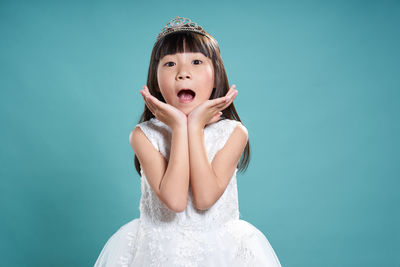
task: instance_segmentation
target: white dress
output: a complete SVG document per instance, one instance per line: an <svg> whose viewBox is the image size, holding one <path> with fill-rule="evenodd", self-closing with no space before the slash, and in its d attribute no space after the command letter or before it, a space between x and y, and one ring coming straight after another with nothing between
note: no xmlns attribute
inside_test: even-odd
<svg viewBox="0 0 400 267"><path fill-rule="evenodd" d="M176 267L181 266L234 267L245 266L280 267L281 265L273 249L264 234L253 225L239 218L238 194L237 190L236 169L225 191L217 202L210 209L203 211L195 208L190 186L187 207L183 212L176 213L168 209L152 190L142 170L141 171L141 181L140 218L134 219L123 226L110 237L101 252L94 266L119 266L132 267L170 266ZM215 155L224 145L239 122L234 120L223 119L204 128L204 138L208 157L211 162ZM154 118L138 125L157 150L168 160L170 150L171 130L167 125Z"/></svg>

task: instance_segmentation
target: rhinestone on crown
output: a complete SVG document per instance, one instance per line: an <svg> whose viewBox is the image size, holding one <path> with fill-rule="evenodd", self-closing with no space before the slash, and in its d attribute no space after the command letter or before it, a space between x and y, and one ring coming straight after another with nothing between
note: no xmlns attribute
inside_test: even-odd
<svg viewBox="0 0 400 267"><path fill-rule="evenodd" d="M177 17L168 22L157 36L157 41L166 35L167 35L173 32L180 31L190 31L202 34L207 36L208 34L204 29L195 22L194 22L190 19L182 17L177 16Z"/></svg>

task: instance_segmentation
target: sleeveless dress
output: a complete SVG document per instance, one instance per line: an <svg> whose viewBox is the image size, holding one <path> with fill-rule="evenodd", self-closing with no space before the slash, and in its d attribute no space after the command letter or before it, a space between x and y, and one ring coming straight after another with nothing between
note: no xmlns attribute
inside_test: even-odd
<svg viewBox="0 0 400 267"><path fill-rule="evenodd" d="M214 205L207 210L199 210L195 207L192 196L192 190L190 186L187 207L183 212L176 213L168 209L165 204L161 202L150 186L142 170L141 171L141 181L140 218L134 219L123 226L111 236L103 248L94 266L148 267L157 266L185 267L216 266L242 267L246 266L280 267L281 265L273 249L264 234L253 225L239 218L238 191L237 193L236 169L225 191ZM240 122L233 120L223 119L212 124L207 125L204 130L204 138L208 157L211 162L218 151L223 147L235 128ZM156 149L168 160L170 151L171 130L167 125L155 118L154 118L138 125Z"/></svg>

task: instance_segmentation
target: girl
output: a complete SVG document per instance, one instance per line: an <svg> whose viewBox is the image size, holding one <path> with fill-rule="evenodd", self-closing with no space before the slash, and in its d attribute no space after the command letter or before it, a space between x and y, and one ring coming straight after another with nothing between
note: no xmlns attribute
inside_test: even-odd
<svg viewBox="0 0 400 267"><path fill-rule="evenodd" d="M281 266L279 261L267 238L253 225L239 218L236 170L245 170L249 160L249 146L247 130L241 123L233 103L238 92L233 84L230 88L217 41L198 25L189 19L177 17L168 23L159 34L152 51L148 75L147 84L140 92L145 102L145 108L138 125L130 134L130 143L135 153L135 162L136 168L141 177L140 219L135 219L121 227L106 243L94 266Z"/></svg>

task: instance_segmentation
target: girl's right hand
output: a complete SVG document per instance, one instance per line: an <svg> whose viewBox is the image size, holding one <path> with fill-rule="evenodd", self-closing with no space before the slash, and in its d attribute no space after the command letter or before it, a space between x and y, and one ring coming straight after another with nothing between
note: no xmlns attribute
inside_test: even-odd
<svg viewBox="0 0 400 267"><path fill-rule="evenodd" d="M159 100L150 94L148 87L145 84L140 92L144 100L146 105L155 117L159 120L163 122L167 125L172 129L182 127L187 127L187 116L183 112L169 104L163 102Z"/></svg>

